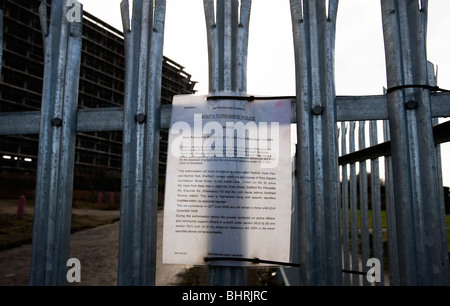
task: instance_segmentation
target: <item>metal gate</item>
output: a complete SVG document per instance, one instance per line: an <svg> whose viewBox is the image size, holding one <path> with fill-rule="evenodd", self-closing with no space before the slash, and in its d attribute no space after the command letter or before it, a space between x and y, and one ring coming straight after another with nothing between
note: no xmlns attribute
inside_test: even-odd
<svg viewBox="0 0 450 306"><path fill-rule="evenodd" d="M296 95L292 100L297 129L296 174L294 179L293 252L292 260L301 266L291 270L290 285L371 285L364 276L369 258L377 258L381 264L382 278L378 285L449 285L449 268L439 144L449 141L449 123L437 124L435 118L450 116L450 94L442 91L435 82L433 65L426 60L427 0L381 0L388 87L384 95L352 97L336 96L334 76L335 29L339 0L290 0L296 67ZM120 109L77 110L77 104L81 49L81 23L67 17L74 1L53 0L49 24L44 0L40 10L43 37L45 42L45 66L41 113L0 113L0 135L39 133L39 146L30 285L62 285L66 283L66 264L69 254L75 134L81 131L123 130L123 149L118 285L154 285L156 275L156 221L158 178L159 129L169 127L171 107L162 107L160 103L162 53L166 1L134 0L131 21L128 1L124 0L121 5L125 41L126 71L124 107ZM246 96L246 66L251 0L204 0L209 54L209 93ZM245 268L210 266L208 282L212 285L245 285ZM379 173L380 157L384 157L385 173L385 209L381 209L382 200ZM378 126L383 126L384 143L377 143ZM356 151L355 129L358 125L359 147ZM381 214L386 213L386 226L381 225ZM370 182L367 166L370 160ZM366 145L367 132L370 145ZM370 122L367 130L365 120Z"/></svg>

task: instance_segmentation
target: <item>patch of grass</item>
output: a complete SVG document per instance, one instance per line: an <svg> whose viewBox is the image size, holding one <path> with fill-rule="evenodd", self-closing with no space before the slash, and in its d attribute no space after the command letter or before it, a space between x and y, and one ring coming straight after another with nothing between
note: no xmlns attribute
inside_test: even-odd
<svg viewBox="0 0 450 306"><path fill-rule="evenodd" d="M74 201L72 206L73 208L82 209L91 209L110 210L116 210L120 209L120 205L117 201L111 206L104 198L100 208L98 208L97 203L98 202L80 201L76 200Z"/></svg>
<svg viewBox="0 0 450 306"><path fill-rule="evenodd" d="M72 233L83 230L97 227L103 225L110 224L119 221L119 218L107 219L101 219L86 215L72 215L71 233Z"/></svg>
<svg viewBox="0 0 450 306"><path fill-rule="evenodd" d="M450 250L450 214L446 214L445 217L447 232L448 249ZM381 227L384 229L388 228L387 227L386 211L382 209L381 214ZM368 216L369 228L373 228L373 217L372 210L368 210ZM358 229L362 228L360 224L361 220L361 214L359 208L357 211L357 217ZM387 232L383 231L382 235L383 237L383 241L387 241ZM349 229L351 225L351 213L350 210L348 215L349 225Z"/></svg>
<svg viewBox="0 0 450 306"><path fill-rule="evenodd" d="M33 217L30 215L26 215L20 220L17 219L15 214L0 214L0 251L3 250L12 248L17 247L23 244L31 243L32 230L33 224Z"/></svg>
<svg viewBox="0 0 450 306"><path fill-rule="evenodd" d="M97 204L92 202L84 201L82 201L74 200L72 206L73 208L82 209L95 209L97 206Z"/></svg>
<svg viewBox="0 0 450 306"><path fill-rule="evenodd" d="M15 214L0 214L0 251L9 249L21 246L23 244L29 244L32 242L33 216L29 214L24 215L23 219L19 220L17 219ZM119 218L107 219L102 219L86 215L78 215L72 214L71 233L83 230L88 229L107 224L113 223L119 220Z"/></svg>
<svg viewBox="0 0 450 306"><path fill-rule="evenodd" d="M381 226L382 228L386 228L387 226L386 216L386 212L387 211L383 210L381 212ZM372 210L368 210L368 216L369 228L373 228L373 215ZM361 227L361 223L360 225L361 219L361 213L359 209L357 211L357 219L358 229L362 228ZM352 218L350 209L349 208L348 214L349 226L350 226Z"/></svg>

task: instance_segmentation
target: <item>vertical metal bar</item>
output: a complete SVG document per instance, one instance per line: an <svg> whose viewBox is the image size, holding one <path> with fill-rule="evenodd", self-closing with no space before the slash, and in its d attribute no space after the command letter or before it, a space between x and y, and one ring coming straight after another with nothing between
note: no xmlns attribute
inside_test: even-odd
<svg viewBox="0 0 450 306"><path fill-rule="evenodd" d="M296 198L297 192L297 184L295 183L297 179L296 175L296 160L295 155L292 159L292 178L293 182L292 187L292 202L291 225L291 229L290 244L291 242L290 258L298 258L298 236L299 236L297 220L298 210ZM291 267L287 269L280 267L279 269L286 286L298 286L299 282L298 278L299 272L298 274L299 267Z"/></svg>
<svg viewBox="0 0 450 306"><path fill-rule="evenodd" d="M436 192L437 184L436 165L431 116L430 93L426 88L403 88L388 92L388 107L391 136L392 155L395 195L395 209L398 243L400 285L447 285L449 265L444 256L443 236L439 204L439 196ZM426 52L427 1L422 1L420 9L417 0L381 0L385 47L388 89L402 85L421 84L428 84L428 68Z"/></svg>
<svg viewBox="0 0 450 306"><path fill-rule="evenodd" d="M236 77L235 73L236 67L237 40L238 14L238 0L229 0L227 1L219 1L223 6L223 12L224 16L223 21L223 68L223 91L227 92L231 92L236 90Z"/></svg>
<svg viewBox="0 0 450 306"><path fill-rule="evenodd" d="M30 285L62 285L66 283L66 264L69 257L72 199L73 189L74 156L77 116L78 87L81 58L82 30L82 23L67 21L67 14L68 8L63 0L53 0L51 7L51 18L49 27L43 29L45 52L44 83L43 87L39 144L39 154L37 170L36 196L34 218L31 262L30 273ZM41 15L42 23L47 23L46 15ZM41 6L45 8L47 1L42 1Z"/></svg>
<svg viewBox="0 0 450 306"><path fill-rule="evenodd" d="M380 260L381 267L380 276L381 282L376 282L375 285L384 285L384 261L383 252L381 212L381 202L380 185L379 162L379 158L371 160L371 189L370 193L371 197L372 225L372 235L373 257ZM369 130L370 128L370 146L378 145L377 121L374 120L370 122Z"/></svg>
<svg viewBox="0 0 450 306"><path fill-rule="evenodd" d="M356 166L355 162L350 165L350 202L351 234L351 258L352 264L351 266L353 270L357 271L360 269L359 260L359 238L357 204L357 185ZM355 146L355 121L350 122L349 147L349 152L351 153L356 151ZM359 276L353 273L352 278L352 285L359 285Z"/></svg>
<svg viewBox="0 0 450 306"><path fill-rule="evenodd" d="M348 169L348 165L342 165L342 190L341 194L342 225L343 247L343 269L350 270L350 256L349 233L349 200ZM347 153L347 126L345 122L341 122L341 128L342 132L341 141L341 156L346 155ZM350 274L344 274L344 280L343 278L344 285L350 285Z"/></svg>
<svg viewBox="0 0 450 306"><path fill-rule="evenodd" d="M440 205L440 209L441 225L443 226L442 231L443 234L442 239L442 245L448 245L447 242L448 237L447 236L447 232L445 206L445 202L443 184L442 172L441 149L440 145L437 145L435 154L436 154L437 180L438 184L437 185L437 189L436 193L439 195ZM443 249L444 252L442 256L448 262L449 258L448 258L450 250ZM438 118L433 118L433 124L435 125L439 124ZM450 269L447 276L450 282Z"/></svg>
<svg viewBox="0 0 450 306"><path fill-rule="evenodd" d="M392 164L392 160L391 156L385 156L385 191L386 211L387 233L388 252L389 272L389 285L399 285L398 255L397 246L397 234L395 218L395 208L393 182ZM390 141L389 125L389 121L383 121L383 134L385 142Z"/></svg>
<svg viewBox="0 0 450 306"><path fill-rule="evenodd" d="M217 9L215 10L215 0L204 0L204 5L207 34L209 58L209 93L216 93L225 91L230 92L245 93L247 86L247 66L248 44L249 26L251 6L251 0L241 0L239 10L239 1L235 0L231 1L217 1Z"/></svg>
<svg viewBox="0 0 450 306"><path fill-rule="evenodd" d="M221 0L216 1L210 0L204 0L204 7L208 41L209 63L209 93L214 94L225 92L233 94L245 93L247 85L246 77L249 23L251 6L251 0L233 0L229 1ZM239 267L227 267L210 265L208 271L208 278L209 284L215 286L219 285L223 286L232 285L245 285L247 277L246 269Z"/></svg>
<svg viewBox="0 0 450 306"><path fill-rule="evenodd" d="M248 50L249 28L250 18L251 4L251 0L241 0L240 7L240 17L238 31L237 49L236 62L236 91L240 93L247 93L247 60Z"/></svg>
<svg viewBox="0 0 450 306"><path fill-rule="evenodd" d="M366 161L359 162L359 193L360 223L361 239L362 261L362 265L365 270L367 261L370 257L370 246L369 227L368 204L368 195L367 172L367 166ZM359 121L359 150L366 148L365 139L365 121ZM363 278L363 285L369 285L369 284L366 278Z"/></svg>
<svg viewBox="0 0 450 306"><path fill-rule="evenodd" d="M2 64L3 46L3 12L4 11L0 10L0 75L1 77Z"/></svg>
<svg viewBox="0 0 450 306"><path fill-rule="evenodd" d="M447 232L445 206L445 202L443 184L442 172L441 151L441 146L437 145L435 148L436 167L437 179L437 194L439 195L440 209L441 226L443 227L441 231L442 235L442 242L443 246L447 246ZM437 77L435 73L434 64L428 61L428 78L429 84L433 86L437 86ZM449 251L444 247L442 247L444 260L448 262L449 258ZM433 126L439 124L439 118L433 118ZM447 275L447 279L450 284L450 268Z"/></svg>
<svg viewBox="0 0 450 306"><path fill-rule="evenodd" d="M295 153L296 141L294 140L292 144L293 146L294 154L291 161L292 163L292 199L291 204L292 206L291 215L290 248L290 258L298 258L298 240L299 234L297 220L298 216L297 197L297 183L296 185L297 177L297 171ZM300 284L298 279L300 267L288 267L290 268L279 267L280 276L285 286L297 286Z"/></svg>
<svg viewBox="0 0 450 306"><path fill-rule="evenodd" d="M223 92L225 87L225 83L224 76L226 74L225 65L225 52L230 50L225 50L225 30L224 32L225 24L225 0L216 0L216 14L217 36L217 42L218 46L216 46L218 53L218 61L217 65L218 69L218 88L217 88L219 92ZM230 73L230 70L227 71Z"/></svg>
<svg viewBox="0 0 450 306"><path fill-rule="evenodd" d="M132 20L130 24L128 0L124 0L121 4L124 29L126 61L126 71L124 109L124 132L123 139L121 204L120 219L118 285L155 285L156 273L156 253L158 169L159 155L160 107L163 43L166 0L133 0Z"/></svg>
<svg viewBox="0 0 450 306"><path fill-rule="evenodd" d="M204 0L204 6L206 26L207 31L208 53L209 79L209 92L219 92L219 53L220 49L218 37L218 29L216 21L215 10L215 0Z"/></svg>
<svg viewBox="0 0 450 306"><path fill-rule="evenodd" d="M299 247L300 278L305 285L338 285L342 283L342 261L339 217L340 213L338 201L338 168L337 158L335 89L334 84L334 63L335 31L338 1L330 1L329 6L328 19L326 10L325 1L308 1L290 0L295 53L297 98L298 174L299 193L298 197L299 207L300 242Z"/></svg>

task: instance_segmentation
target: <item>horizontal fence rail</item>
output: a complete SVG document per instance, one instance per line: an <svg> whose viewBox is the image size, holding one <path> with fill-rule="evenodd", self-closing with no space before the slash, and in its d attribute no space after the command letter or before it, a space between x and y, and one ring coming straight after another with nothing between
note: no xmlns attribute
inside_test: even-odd
<svg viewBox="0 0 450 306"><path fill-rule="evenodd" d="M388 118L387 105L387 97L384 95L376 95L372 96L336 96L336 113L338 122L347 121L372 120L384 120ZM123 129L123 108L119 107L106 108L78 109L77 128L77 132L108 131L119 131ZM0 135L12 135L35 134L39 133L40 111L25 111L23 112L0 112ZM450 117L450 93L436 93L431 95L432 118L446 117ZM160 129L168 129L170 126L172 105L161 105L160 116ZM296 123L296 101L295 97L290 97L292 101L291 123ZM448 141L445 137L449 134L442 128L442 134L443 139L440 143ZM360 114L361 109L365 110Z"/></svg>

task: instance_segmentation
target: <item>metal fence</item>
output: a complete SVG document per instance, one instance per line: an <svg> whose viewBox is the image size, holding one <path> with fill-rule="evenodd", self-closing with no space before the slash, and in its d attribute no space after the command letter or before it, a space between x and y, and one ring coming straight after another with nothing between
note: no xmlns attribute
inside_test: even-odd
<svg viewBox="0 0 450 306"><path fill-rule="evenodd" d="M426 39L427 1L407 0L381 0L388 87L384 96L339 97L335 95L334 72L334 45L338 0L312 1L290 0L295 53L297 90L293 105L295 113L293 120L297 125L296 175L294 179L293 261L300 264L289 284L298 285L350 285L369 284L362 276L345 272L365 272L368 258L378 258L387 272L378 284L405 285L449 285L449 266L443 203L439 143L449 141L448 124L434 125L435 118L450 116L450 94L440 91L435 83L433 68L426 58ZM64 0L52 0L49 24L44 0L40 10L45 44L45 66L41 113L0 113L0 134L40 133L30 285L63 285L66 281L66 263L69 256L70 227L75 133L84 130L95 131L124 130L123 151L118 285L154 285L156 269L156 226L159 128L170 126L170 107L160 107L162 47L164 33L165 1L133 0L131 22L128 1L124 0L121 5L125 40L126 68L124 109L76 110L81 41L81 23L69 22L67 15L69 8ZM246 64L251 0L204 0L205 16L208 34L210 94L246 95ZM209 279L210 285L230 285L245 284L245 268L210 267ZM384 189L385 209L381 210L380 159L384 155L385 184ZM383 120L383 143L378 143L378 121ZM380 222L385 211L387 221L384 228ZM365 121L369 121L367 142ZM367 172L370 160L370 180Z"/></svg>
<svg viewBox="0 0 450 306"><path fill-rule="evenodd" d="M396 222L394 190L395 186L393 176L389 124L388 120L370 120L367 125L366 121L341 122L339 130L340 134L340 156L341 210L343 267L345 271L368 271L367 261L371 258L380 259L380 281L374 284L379 285L400 285L398 239L403 239L402 234L397 232L405 229L397 227ZM440 129L449 127L449 123L438 125L438 119L433 119L434 143L436 147L435 156L437 181L442 182L441 163L441 154L439 145L442 141L441 137L449 138L441 133ZM344 274L344 285L370 285L364 274L351 274ZM442 185L437 185L436 193L440 199L440 212L438 218L445 217L443 190ZM444 247L443 259L448 260L446 240L442 240ZM442 230L445 234L445 220L435 220L443 227ZM422 230L418 224L416 230ZM369 146L366 140L369 136ZM358 149L355 148L358 141Z"/></svg>

